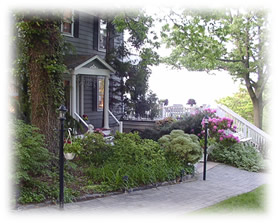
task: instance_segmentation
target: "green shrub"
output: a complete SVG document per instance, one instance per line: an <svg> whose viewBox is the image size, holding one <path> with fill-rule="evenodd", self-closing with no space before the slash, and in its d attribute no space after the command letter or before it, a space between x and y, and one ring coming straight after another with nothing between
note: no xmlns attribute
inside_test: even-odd
<svg viewBox="0 0 278 224"><path fill-rule="evenodd" d="M185 134L184 131L180 130L174 130L172 131L171 131L170 135L165 135L158 140L158 141L161 145L169 159L171 159L175 158L180 161L184 164L194 164L200 160L202 153L202 149L198 140L198 137L194 135L190 134Z"/></svg>
<svg viewBox="0 0 278 224"><path fill-rule="evenodd" d="M248 171L257 172L263 169L263 159L261 155L257 152L255 148L250 145L244 145L240 143L235 144L230 147L225 147L221 144L217 143L212 147L209 157L212 161L220 162L237 167Z"/></svg>
<svg viewBox="0 0 278 224"><path fill-rule="evenodd" d="M106 143L105 140L101 134L97 133L86 133L82 139L76 139L73 141L78 141L82 148L82 149L79 156L81 161L79 162L89 164L87 165L93 164L96 166L101 166L107 159L110 156L111 152L111 145Z"/></svg>
<svg viewBox="0 0 278 224"><path fill-rule="evenodd" d="M147 139L141 139L138 134L128 133L129 134L121 133L117 133L114 140L113 152L103 165L104 166L98 167L93 164L87 169L87 173L95 183L93 184L98 184L97 189L106 189L115 190L133 187L173 179L180 175L180 170L185 167L178 163L171 163L166 160L164 151L162 150L157 142ZM125 175L129 179L124 180Z"/></svg>
<svg viewBox="0 0 278 224"><path fill-rule="evenodd" d="M201 123L205 115L208 114L206 111L198 110L193 114L187 114L182 117L181 120L175 120L168 118L163 119L165 120L159 121L157 122L155 128L151 129L147 129L141 133L140 134L141 137L151 139L156 141L164 135L169 134L173 130L183 130L185 133L190 134L200 135L201 131L202 131L202 127Z"/></svg>
<svg viewBox="0 0 278 224"><path fill-rule="evenodd" d="M35 203L42 202L46 200L52 200L54 201L58 199L59 187L58 172L57 157L49 152L45 147L45 140L43 135L39 133L39 129L33 126L26 124L20 120L14 120L12 131L12 145L14 164L15 166L13 172L13 182L15 183L17 192L16 198L16 202L24 204L27 203ZM72 190L65 187L65 201L71 201L77 193ZM64 174L65 178L65 185L67 184L68 180L72 178L68 171L68 164L65 162L65 170Z"/></svg>
<svg viewBox="0 0 278 224"><path fill-rule="evenodd" d="M14 181L19 189L20 193L19 198L19 202L37 202L41 201L45 199L45 195L43 193L47 190L45 186L45 181L41 180L42 177L48 177L50 171L49 167L51 159L51 156L49 152L44 146L44 136L38 132L38 128L32 126L27 124L20 120L15 120L13 127L13 155L15 160Z"/></svg>
<svg viewBox="0 0 278 224"><path fill-rule="evenodd" d="M44 136L38 133L38 129L30 125L25 124L22 120L16 120L14 127L14 133L13 145L15 160L15 183L17 184L31 182L33 177L41 175L45 173L45 171L49 164L50 159L50 155L48 151L44 146Z"/></svg>

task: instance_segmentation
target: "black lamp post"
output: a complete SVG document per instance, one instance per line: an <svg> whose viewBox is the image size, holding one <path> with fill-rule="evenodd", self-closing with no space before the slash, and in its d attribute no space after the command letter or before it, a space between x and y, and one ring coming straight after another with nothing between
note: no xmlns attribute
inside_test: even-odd
<svg viewBox="0 0 278 224"><path fill-rule="evenodd" d="M203 180L206 180L206 164L207 160L206 159L207 151L207 147L208 131L208 119L209 119L207 115L204 117L205 129L205 141L204 156L204 165L203 176Z"/></svg>
<svg viewBox="0 0 278 224"><path fill-rule="evenodd" d="M61 127L60 132L59 152L59 203L60 209L63 209L64 207L64 155L63 151L64 143L64 122L66 118L65 119L65 114L67 111L66 107L63 105L61 105L58 110L59 110L59 118Z"/></svg>

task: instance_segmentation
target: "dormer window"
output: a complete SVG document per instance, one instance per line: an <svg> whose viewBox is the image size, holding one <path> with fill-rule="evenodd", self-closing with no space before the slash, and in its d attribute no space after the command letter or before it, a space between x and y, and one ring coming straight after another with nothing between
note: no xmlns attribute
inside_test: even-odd
<svg viewBox="0 0 278 224"><path fill-rule="evenodd" d="M99 33L98 44L99 42L98 46L98 50L102 51L106 51L106 46L107 30L107 22L105 20L101 19L99 19Z"/></svg>
<svg viewBox="0 0 278 224"><path fill-rule="evenodd" d="M61 26L61 30L64 35L73 37L74 35L74 19L73 12L72 10L68 10L63 12L63 20Z"/></svg>

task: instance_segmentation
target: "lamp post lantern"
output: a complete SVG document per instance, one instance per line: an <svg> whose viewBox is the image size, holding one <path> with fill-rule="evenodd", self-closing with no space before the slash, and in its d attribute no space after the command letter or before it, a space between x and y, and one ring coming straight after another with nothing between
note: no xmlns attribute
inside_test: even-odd
<svg viewBox="0 0 278 224"><path fill-rule="evenodd" d="M58 110L59 110L59 118L61 127L60 128L60 133L59 152L59 203L60 209L63 209L64 207L64 155L63 151L64 143L64 122L66 118L65 119L65 114L67 111L66 107L63 105L61 105Z"/></svg>
<svg viewBox="0 0 278 224"><path fill-rule="evenodd" d="M205 140L204 155L204 163L203 176L203 180L206 180L206 166L207 158L206 160L207 152L207 147L208 131L208 123L209 123L208 119L209 119L207 115L204 117L205 129Z"/></svg>

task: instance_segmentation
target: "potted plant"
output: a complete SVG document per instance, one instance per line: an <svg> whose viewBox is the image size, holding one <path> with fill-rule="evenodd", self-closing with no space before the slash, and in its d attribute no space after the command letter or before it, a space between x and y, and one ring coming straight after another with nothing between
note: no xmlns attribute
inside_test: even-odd
<svg viewBox="0 0 278 224"><path fill-rule="evenodd" d="M89 115L83 114L82 117L85 122L88 122L89 121L88 116Z"/></svg>
<svg viewBox="0 0 278 224"><path fill-rule="evenodd" d="M72 160L75 156L76 154L80 154L80 153L82 149L81 145L79 141L71 141L69 140L65 142L64 147L64 155L67 160Z"/></svg>

